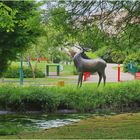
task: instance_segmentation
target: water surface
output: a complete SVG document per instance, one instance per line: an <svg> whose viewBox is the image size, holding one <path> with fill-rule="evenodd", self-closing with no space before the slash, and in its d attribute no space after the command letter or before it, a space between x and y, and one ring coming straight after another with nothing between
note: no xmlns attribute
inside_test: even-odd
<svg viewBox="0 0 140 140"><path fill-rule="evenodd" d="M84 115L85 114L80 115L82 114L4 114L0 115L0 135L5 135L16 134L20 132L37 131L44 129L50 129L48 128L58 127L71 124L77 122L86 117L89 116L88 114Z"/></svg>

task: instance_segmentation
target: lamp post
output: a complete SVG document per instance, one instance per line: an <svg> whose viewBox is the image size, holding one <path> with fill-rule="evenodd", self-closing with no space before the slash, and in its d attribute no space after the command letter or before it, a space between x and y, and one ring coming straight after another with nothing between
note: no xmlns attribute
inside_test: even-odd
<svg viewBox="0 0 140 140"><path fill-rule="evenodd" d="M23 66L22 53L20 53L20 85L23 85Z"/></svg>

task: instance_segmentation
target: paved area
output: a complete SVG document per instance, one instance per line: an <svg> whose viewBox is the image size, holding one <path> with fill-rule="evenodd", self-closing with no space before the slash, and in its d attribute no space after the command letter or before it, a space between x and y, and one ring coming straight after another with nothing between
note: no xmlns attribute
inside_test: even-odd
<svg viewBox="0 0 140 140"><path fill-rule="evenodd" d="M119 66L116 64L107 64L106 71L105 70L106 76L106 82L118 82L118 71L113 68ZM134 76L133 75L129 73L125 73L121 71L121 73L120 77L121 81L125 81L134 80ZM88 80L89 81L97 82L99 78L97 73L96 75L92 75Z"/></svg>
<svg viewBox="0 0 140 140"><path fill-rule="evenodd" d="M116 64L107 64L106 71L105 70L106 76L106 82L118 82L118 72L116 68L116 70L113 68L119 66ZM120 77L121 81L125 81L134 80L134 76L133 75L129 73L125 73L121 71L121 75ZM90 76L87 80L87 81L84 82L98 82L99 78L98 74L94 74ZM78 79L78 76L61 76L61 78L67 78L74 79ZM55 77L60 78L59 76L54 76L55 78L57 78Z"/></svg>
<svg viewBox="0 0 140 140"><path fill-rule="evenodd" d="M107 64L106 71L105 70L106 76L106 82L118 82L118 73L117 69L114 69L114 67L117 67L117 64ZM78 76L78 75L73 76L73 75L69 76L50 76L48 77L55 78L65 78L67 79L66 82L67 83L77 84ZM129 73L125 73L121 71L121 81L125 81L134 80L134 76L133 75ZM98 83L99 77L97 73L96 73L92 75L87 79L88 80L83 82L85 83L94 83L92 82ZM51 81L49 85L44 83L45 84L41 83L43 84L39 83L35 83L32 85L40 86L54 86L54 83L51 85ZM6 82L18 82L19 84L19 80L15 81L3 81ZM26 81L24 80L24 82L28 82ZM30 82L32 81L27 81ZM55 72L54 74L56 74Z"/></svg>

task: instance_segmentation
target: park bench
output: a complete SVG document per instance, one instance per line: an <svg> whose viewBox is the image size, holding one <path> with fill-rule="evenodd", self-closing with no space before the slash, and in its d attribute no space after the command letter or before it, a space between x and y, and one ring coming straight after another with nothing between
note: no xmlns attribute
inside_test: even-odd
<svg viewBox="0 0 140 140"><path fill-rule="evenodd" d="M59 76L60 74L60 65L58 64L47 64L46 67L46 75L49 76L49 67L54 66L52 67L56 67L56 75Z"/></svg>
<svg viewBox="0 0 140 140"><path fill-rule="evenodd" d="M135 78L136 80L140 80L140 72L136 72L135 74Z"/></svg>

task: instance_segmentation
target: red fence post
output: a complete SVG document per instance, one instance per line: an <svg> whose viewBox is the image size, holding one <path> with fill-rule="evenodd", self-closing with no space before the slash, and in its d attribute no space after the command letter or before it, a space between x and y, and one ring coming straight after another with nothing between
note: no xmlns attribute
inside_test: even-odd
<svg viewBox="0 0 140 140"><path fill-rule="evenodd" d="M118 82L120 82L120 64L118 64Z"/></svg>
<svg viewBox="0 0 140 140"><path fill-rule="evenodd" d="M84 81L86 81L89 76L90 78L90 72L84 72L84 79L83 77Z"/></svg>
<svg viewBox="0 0 140 140"><path fill-rule="evenodd" d="M87 73L85 71L84 73L84 81L86 81L87 77Z"/></svg>

